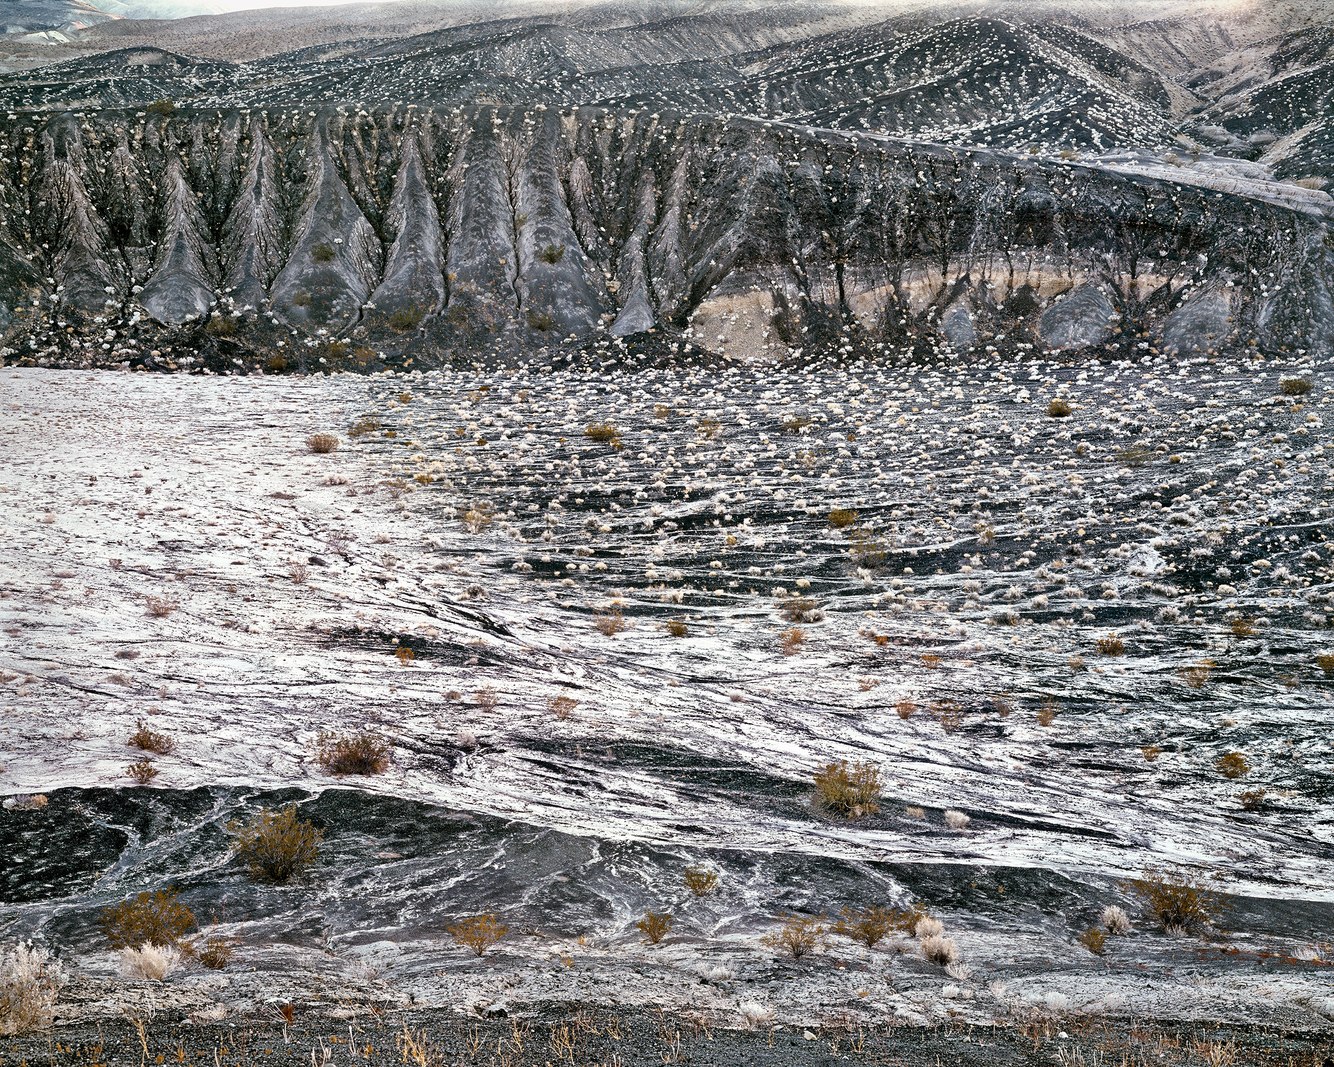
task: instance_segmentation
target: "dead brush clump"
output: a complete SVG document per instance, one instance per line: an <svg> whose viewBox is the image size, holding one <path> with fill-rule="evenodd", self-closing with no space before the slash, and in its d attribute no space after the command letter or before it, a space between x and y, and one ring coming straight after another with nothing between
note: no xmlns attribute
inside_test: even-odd
<svg viewBox="0 0 1334 1067"><path fill-rule="evenodd" d="M658 913L650 910L635 924L648 943L655 945L659 943L666 937L672 926L673 916L666 912Z"/></svg>
<svg viewBox="0 0 1334 1067"><path fill-rule="evenodd" d="M1251 771L1251 767L1245 756L1241 752L1232 751L1219 756L1215 762L1216 769L1225 777L1229 779L1236 779L1244 776Z"/></svg>
<svg viewBox="0 0 1334 1067"><path fill-rule="evenodd" d="M797 655L805 641L805 632L798 627L792 627L783 631L780 636L780 647L783 655L788 656Z"/></svg>
<svg viewBox="0 0 1334 1067"><path fill-rule="evenodd" d="M1256 788L1243 791L1238 796L1238 802L1245 811L1253 813L1264 811L1267 805L1268 791L1264 788Z"/></svg>
<svg viewBox="0 0 1334 1067"><path fill-rule="evenodd" d="M613 636L624 631L628 625L620 608L617 607L607 611L600 612L596 615L595 622L596 627L603 636Z"/></svg>
<svg viewBox="0 0 1334 1067"><path fill-rule="evenodd" d="M961 953L956 943L950 938L946 937L942 934L933 934L920 938L919 947L924 959L943 967L948 967L958 963L961 958Z"/></svg>
<svg viewBox="0 0 1334 1067"><path fill-rule="evenodd" d="M132 747L159 755L168 755L174 751L174 742L167 735L154 731L145 724L143 720L139 720L135 732L127 739L127 744Z"/></svg>
<svg viewBox="0 0 1334 1067"><path fill-rule="evenodd" d="M1106 952L1107 934L1104 930L1096 926L1090 926L1079 935L1078 939L1081 944L1093 954L1100 956Z"/></svg>
<svg viewBox="0 0 1334 1067"><path fill-rule="evenodd" d="M494 912L464 918L446 928L448 932L459 945L469 948L479 958L507 935L509 929Z"/></svg>
<svg viewBox="0 0 1334 1067"><path fill-rule="evenodd" d="M147 757L143 757L126 767L126 774L139 785L146 785L154 779L159 773L152 760Z"/></svg>
<svg viewBox="0 0 1334 1067"><path fill-rule="evenodd" d="M682 619L671 619L666 624L666 629L669 635L674 637L681 638L688 636L688 625L686 621Z"/></svg>
<svg viewBox="0 0 1334 1067"><path fill-rule="evenodd" d="M26 944L18 944L0 951L0 1036L8 1037L47 1027L53 1022L53 1011L65 978L63 972L44 948Z"/></svg>
<svg viewBox="0 0 1334 1067"><path fill-rule="evenodd" d="M1189 687L1195 689L1202 689L1208 684L1214 664L1206 661L1188 668L1183 668L1179 673L1181 680Z"/></svg>
<svg viewBox="0 0 1334 1067"><path fill-rule="evenodd" d="M232 848L237 857L245 864L254 880L274 884L285 884L300 876L318 859L323 833L312 823L299 819L295 803L277 811L263 809L245 824L231 823L228 828L232 835Z"/></svg>
<svg viewBox="0 0 1334 1067"><path fill-rule="evenodd" d="M1105 656L1122 656L1125 651L1125 643L1117 634L1109 634L1097 639L1095 646L1098 653Z"/></svg>
<svg viewBox="0 0 1334 1067"><path fill-rule="evenodd" d="M828 517L829 525L836 529L844 529L854 526L858 519L858 512L852 509L844 508L835 508L830 511Z"/></svg>
<svg viewBox="0 0 1334 1067"><path fill-rule="evenodd" d="M807 624L820 621L824 618L824 613L818 602L811 598L800 596L792 596L781 603L779 611L783 618L789 622Z"/></svg>
<svg viewBox="0 0 1334 1067"><path fill-rule="evenodd" d="M1279 390L1282 395L1290 397L1306 396L1313 390L1313 382L1308 378L1298 378L1283 378L1279 384Z"/></svg>
<svg viewBox="0 0 1334 1067"><path fill-rule="evenodd" d="M112 947L118 949L148 945L175 947L196 925L194 913L181 901L174 889L146 891L104 909L101 916L102 929Z"/></svg>
<svg viewBox="0 0 1334 1067"><path fill-rule="evenodd" d="M1257 631L1257 624L1254 619L1237 615L1229 621L1229 629L1234 636L1240 638L1254 636Z"/></svg>
<svg viewBox="0 0 1334 1067"><path fill-rule="evenodd" d="M556 695L549 699L547 705L548 709L557 719L564 720L568 719L577 707L579 702L573 698L565 695Z"/></svg>
<svg viewBox="0 0 1334 1067"><path fill-rule="evenodd" d="M310 435L306 440L307 447L310 452L316 454L329 454L337 450L340 444L339 438L335 434L321 432Z"/></svg>
<svg viewBox="0 0 1334 1067"><path fill-rule="evenodd" d="M853 819L878 813L881 793L880 771L875 765L860 761L850 764L844 760L829 763L815 773L813 778L818 806L844 818Z"/></svg>
<svg viewBox="0 0 1334 1067"><path fill-rule="evenodd" d="M762 936L761 940L765 945L794 959L801 958L810 954L818 948L827 932L826 924L818 917L790 914L780 918L778 926Z"/></svg>
<svg viewBox="0 0 1334 1067"><path fill-rule="evenodd" d="M840 917L833 926L833 932L873 948L881 941L892 933L910 933L925 912L919 905L907 910L875 906L860 910L846 907L841 910Z"/></svg>
<svg viewBox="0 0 1334 1067"><path fill-rule="evenodd" d="M149 596L144 600L147 614L155 618L164 618L169 616L179 609L179 605L167 598L154 596Z"/></svg>
<svg viewBox="0 0 1334 1067"><path fill-rule="evenodd" d="M1063 398L1054 398L1048 404L1046 410L1047 415L1054 418L1066 418L1073 414L1073 408L1069 401Z"/></svg>
<svg viewBox="0 0 1334 1067"><path fill-rule="evenodd" d="M210 936L196 949L195 957L202 966L212 970L224 970L234 957L237 943L234 939L220 936Z"/></svg>
<svg viewBox="0 0 1334 1067"><path fill-rule="evenodd" d="M713 892L719 884L719 875L717 871L701 865L690 865L685 870L683 879L686 886L695 897L703 897Z"/></svg>
<svg viewBox="0 0 1334 1067"><path fill-rule="evenodd" d="M609 446L618 450L623 447L620 431L615 425L609 422L588 424L585 428L584 436L591 441Z"/></svg>
<svg viewBox="0 0 1334 1067"><path fill-rule="evenodd" d="M1143 876L1128 882L1126 888L1140 898L1147 911L1167 933L1176 937L1188 932L1204 930L1214 924L1222 908L1222 896L1202 877L1176 867L1156 867L1146 870Z"/></svg>
<svg viewBox="0 0 1334 1067"><path fill-rule="evenodd" d="M326 773L338 776L347 775L369 775L383 773L390 764L392 755L391 746L375 735L365 730L354 734L340 736L321 734L318 741L317 760Z"/></svg>
<svg viewBox="0 0 1334 1067"><path fill-rule="evenodd" d="M1317 665L1327 677L1334 677L1334 652L1318 654L1315 661Z"/></svg>

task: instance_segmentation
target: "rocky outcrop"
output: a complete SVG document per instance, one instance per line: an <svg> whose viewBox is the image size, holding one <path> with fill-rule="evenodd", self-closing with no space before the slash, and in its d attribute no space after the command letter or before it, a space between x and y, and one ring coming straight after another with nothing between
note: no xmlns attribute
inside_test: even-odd
<svg viewBox="0 0 1334 1067"><path fill-rule="evenodd" d="M147 336L218 324L217 333L267 346L275 338L340 337L360 348L427 361L461 350L521 352L573 338L675 336L730 357L776 359L825 347L964 349L1000 342L1075 352L1106 345L1205 350L1240 341L1263 348L1318 347L1334 336L1326 195L1311 189L1277 202L1173 180L1024 155L933 146L749 120L606 111L478 107L470 109L162 114L26 117L0 125L0 301L11 353L80 348L101 359L102 334Z"/></svg>

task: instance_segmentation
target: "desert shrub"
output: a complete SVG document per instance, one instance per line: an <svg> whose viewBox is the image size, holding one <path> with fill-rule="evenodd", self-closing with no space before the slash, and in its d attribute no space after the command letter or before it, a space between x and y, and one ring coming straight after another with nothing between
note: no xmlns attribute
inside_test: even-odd
<svg viewBox="0 0 1334 1067"><path fill-rule="evenodd" d="M593 423L586 426L583 435L590 440L599 443L608 444L616 448L622 447L620 431L613 423L603 422L605 423Z"/></svg>
<svg viewBox="0 0 1334 1067"><path fill-rule="evenodd" d="M416 329L424 319L425 313L422 309L415 306L396 309L388 317L388 324L394 331L405 332Z"/></svg>
<svg viewBox="0 0 1334 1067"><path fill-rule="evenodd" d="M1055 398L1049 402L1046 410L1047 416L1058 418L1064 418L1070 416L1073 412L1072 405L1066 400L1062 398Z"/></svg>
<svg viewBox="0 0 1334 1067"><path fill-rule="evenodd" d="M635 925L641 932L648 943L656 945L664 939L672 926L673 918L670 913L657 913L650 910Z"/></svg>
<svg viewBox="0 0 1334 1067"><path fill-rule="evenodd" d="M930 937L937 937L942 935L944 931L944 924L938 919L923 913L912 926L912 934L920 941Z"/></svg>
<svg viewBox="0 0 1334 1067"><path fill-rule="evenodd" d="M548 709L559 719L568 719L578 705L578 701L566 695L555 695L548 700Z"/></svg>
<svg viewBox="0 0 1334 1067"><path fill-rule="evenodd" d="M553 315L548 312L528 312L527 319L528 324L531 328L540 332L547 332L555 328L556 321Z"/></svg>
<svg viewBox="0 0 1334 1067"><path fill-rule="evenodd" d="M780 647L785 657L797 654L805 640L805 633L800 627L792 627L783 631L780 636Z"/></svg>
<svg viewBox="0 0 1334 1067"><path fill-rule="evenodd" d="M677 619L672 619L667 622L666 629L669 634L674 637L684 637L688 635L688 626L685 620Z"/></svg>
<svg viewBox="0 0 1334 1067"><path fill-rule="evenodd" d="M1161 754L1163 750L1161 746L1155 745L1141 746L1141 752L1142 756L1146 762L1155 762Z"/></svg>
<svg viewBox="0 0 1334 1067"><path fill-rule="evenodd" d="M1125 643L1117 634L1109 634L1097 639L1094 646L1099 654L1107 656L1119 656L1125 653Z"/></svg>
<svg viewBox="0 0 1334 1067"><path fill-rule="evenodd" d="M564 258L566 250L564 245L548 244L541 248L538 253L539 259L548 264L554 265L560 262Z"/></svg>
<svg viewBox="0 0 1334 1067"><path fill-rule="evenodd" d="M220 314L215 314L208 319L204 329L208 335L218 337L227 337L234 336L238 331L237 319Z"/></svg>
<svg viewBox="0 0 1334 1067"><path fill-rule="evenodd" d="M1082 945L1095 955L1103 955L1106 950L1107 933L1097 926L1091 926L1080 934L1078 939Z"/></svg>
<svg viewBox="0 0 1334 1067"><path fill-rule="evenodd" d="M1282 395L1293 397L1307 395L1313 390L1313 382L1307 378L1285 378L1280 381L1279 388Z"/></svg>
<svg viewBox="0 0 1334 1067"><path fill-rule="evenodd" d="M906 910L875 906L861 910L844 908L834 926L833 931L872 948L892 932L910 932L922 914L920 908Z"/></svg>
<svg viewBox="0 0 1334 1067"><path fill-rule="evenodd" d="M913 715L916 709L916 703L909 699L905 698L898 701L895 706L896 712L901 719L908 719Z"/></svg>
<svg viewBox="0 0 1334 1067"><path fill-rule="evenodd" d="M236 943L233 939L219 936L210 936L196 949L196 957L202 966L214 970L221 970L225 968L234 956Z"/></svg>
<svg viewBox="0 0 1334 1067"><path fill-rule="evenodd" d="M18 944L0 951L0 1036L13 1036L50 1025L64 975L44 948L27 944Z"/></svg>
<svg viewBox="0 0 1334 1067"><path fill-rule="evenodd" d="M795 596L784 600L779 609L781 614L787 621L795 623L810 623L819 621L825 616L818 602L809 597Z"/></svg>
<svg viewBox="0 0 1334 1067"><path fill-rule="evenodd" d="M1257 630L1256 623L1254 619L1241 616L1233 617L1229 622L1229 628L1233 635L1237 637L1244 637L1253 636Z"/></svg>
<svg viewBox="0 0 1334 1067"><path fill-rule="evenodd" d="M310 452L317 454L328 454L336 451L340 443L338 437L333 434L320 432L307 437L306 444Z"/></svg>
<svg viewBox="0 0 1334 1067"><path fill-rule="evenodd" d="M385 741L368 732L362 731L355 734L343 736L321 736L317 753L317 759L326 772L336 775L367 775L383 773L391 763L391 748Z"/></svg>
<svg viewBox="0 0 1334 1067"><path fill-rule="evenodd" d="M1207 685L1211 675L1212 665L1207 663L1203 663L1188 668L1184 668L1178 673L1185 684L1194 689L1202 689Z"/></svg>
<svg viewBox="0 0 1334 1067"><path fill-rule="evenodd" d="M828 763L814 774L817 801L825 809L846 818L853 818L876 813L879 809L881 787L879 770L875 765L860 761L850 764L845 760Z"/></svg>
<svg viewBox="0 0 1334 1067"><path fill-rule="evenodd" d="M487 712L494 711L498 706L498 695L494 687L487 686L477 689L473 696L473 701L476 707Z"/></svg>
<svg viewBox="0 0 1334 1067"><path fill-rule="evenodd" d="M828 521L831 526L837 529L844 529L853 526L857 522L858 514L855 510L844 508L836 508L829 511Z"/></svg>
<svg viewBox="0 0 1334 1067"><path fill-rule="evenodd" d="M962 831L968 828L971 821L970 817L966 813L953 809L944 811L944 821L949 829L957 831Z"/></svg>
<svg viewBox="0 0 1334 1067"><path fill-rule="evenodd" d="M382 424L379 420L372 417L363 417L352 424L348 431L349 437L356 438L378 431L382 429Z"/></svg>
<svg viewBox="0 0 1334 1067"><path fill-rule="evenodd" d="M148 596L145 601L147 613L152 617L163 618L168 616L178 609L178 605L169 599L153 596Z"/></svg>
<svg viewBox="0 0 1334 1067"><path fill-rule="evenodd" d="M295 803L277 811L263 809L245 824L231 823L232 849L256 881L284 884L303 874L318 858L323 833L311 823L298 818Z"/></svg>
<svg viewBox="0 0 1334 1067"><path fill-rule="evenodd" d="M1219 756L1215 763L1216 769L1228 779L1236 779L1249 773L1251 767L1244 755L1240 752L1232 751Z"/></svg>
<svg viewBox="0 0 1334 1067"><path fill-rule="evenodd" d="M693 865L686 868L684 874L684 882L688 889L697 897L702 897L714 891L719 883L719 876L717 872L709 868L698 865Z"/></svg>
<svg viewBox="0 0 1334 1067"><path fill-rule="evenodd" d="M148 115L159 117L169 117L177 111L177 105L171 100L167 98L160 98L148 104L145 109Z"/></svg>
<svg viewBox="0 0 1334 1067"><path fill-rule="evenodd" d="M398 647L394 651L394 655L402 665L406 666L412 663L415 658L415 651L409 646L403 645Z"/></svg>
<svg viewBox="0 0 1334 1067"><path fill-rule="evenodd" d="M601 612L596 616L595 625L599 632L605 636L613 636L625 630L628 625L620 609L616 608L610 611Z"/></svg>
<svg viewBox="0 0 1334 1067"><path fill-rule="evenodd" d="M1122 936L1129 934L1131 930L1131 924L1128 916L1122 908L1116 905L1107 905L1100 914L1100 923L1107 932L1113 935Z"/></svg>
<svg viewBox="0 0 1334 1067"><path fill-rule="evenodd" d="M138 784L145 785L152 781L159 773L152 760L147 757L144 757L127 766L125 773Z"/></svg>
<svg viewBox="0 0 1334 1067"><path fill-rule="evenodd" d="M448 926L447 930L457 943L472 950L477 957L483 956L487 950L500 941L508 932L508 926L502 923L494 912L464 918Z"/></svg>
<svg viewBox="0 0 1334 1067"><path fill-rule="evenodd" d="M174 742L166 735L153 731L140 719L135 732L127 739L127 744L133 747L160 755L170 754L174 749Z"/></svg>
<svg viewBox="0 0 1334 1067"><path fill-rule="evenodd" d="M1056 718L1058 711L1057 707L1054 701L1048 698L1041 704L1036 713L1036 718L1039 724L1044 727L1050 727Z"/></svg>
<svg viewBox="0 0 1334 1067"><path fill-rule="evenodd" d="M1131 881L1127 887L1140 898L1149 913L1167 933L1178 934L1213 925L1221 906L1221 897L1202 878L1179 868L1149 868L1142 877Z"/></svg>
<svg viewBox="0 0 1334 1067"><path fill-rule="evenodd" d="M312 303L312 294L304 288L294 293L291 299L291 304L295 307L309 307Z"/></svg>
<svg viewBox="0 0 1334 1067"><path fill-rule="evenodd" d="M1264 810L1266 804L1267 790L1263 788L1257 788L1244 791L1238 795L1238 800L1244 810L1250 812L1258 812Z"/></svg>
<svg viewBox="0 0 1334 1067"><path fill-rule="evenodd" d="M918 943L924 959L944 967L958 963L961 958L961 954L956 943L951 939L939 934L935 934L922 938Z"/></svg>
<svg viewBox="0 0 1334 1067"><path fill-rule="evenodd" d="M765 944L776 951L785 953L793 958L800 958L813 952L820 944L826 932L826 926L820 918L793 914L780 918L778 927L764 935L762 939Z"/></svg>
<svg viewBox="0 0 1334 1067"><path fill-rule="evenodd" d="M1317 665L1326 676L1334 676L1334 652L1330 653L1324 653L1317 655L1316 660Z"/></svg>
<svg viewBox="0 0 1334 1067"><path fill-rule="evenodd" d="M146 943L138 947L126 946L120 950L120 967L123 974L129 978L147 981L162 981L180 966L183 958L179 949L174 946L166 946Z"/></svg>
<svg viewBox="0 0 1334 1067"><path fill-rule="evenodd" d="M334 248L330 243L322 242L315 245L312 251L312 258L314 262L324 264L332 262L337 254Z"/></svg>
<svg viewBox="0 0 1334 1067"><path fill-rule="evenodd" d="M179 898L173 889L146 891L104 909L101 916L102 930L113 948L137 947L142 945L175 946L195 925L194 913Z"/></svg>

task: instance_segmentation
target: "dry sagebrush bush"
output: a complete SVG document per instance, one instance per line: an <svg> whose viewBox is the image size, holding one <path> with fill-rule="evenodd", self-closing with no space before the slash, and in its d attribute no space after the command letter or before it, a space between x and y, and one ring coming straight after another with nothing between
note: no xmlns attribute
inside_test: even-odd
<svg viewBox="0 0 1334 1067"><path fill-rule="evenodd" d="M1228 779L1235 779L1246 775L1251 769L1250 764L1242 753L1234 751L1221 755L1215 762L1215 768Z"/></svg>
<svg viewBox="0 0 1334 1067"><path fill-rule="evenodd" d="M342 736L320 735L317 759L326 772L335 775L369 775L383 773L391 763L391 750L388 744L369 732L363 731L354 734Z"/></svg>
<svg viewBox="0 0 1334 1067"><path fill-rule="evenodd" d="M1100 922L1103 928L1110 934L1117 936L1124 936L1129 934L1132 928L1130 920L1125 910L1115 904L1104 907L1100 915Z"/></svg>
<svg viewBox="0 0 1334 1067"><path fill-rule="evenodd" d="M1046 410L1047 416L1058 418L1064 418L1070 416L1073 412L1073 408L1069 401L1062 398L1055 398L1049 402Z"/></svg>
<svg viewBox="0 0 1334 1067"><path fill-rule="evenodd" d="M49 1026L52 1021L54 1007L65 976L44 948L26 944L18 944L0 951L0 1036L13 1036Z"/></svg>
<svg viewBox="0 0 1334 1067"><path fill-rule="evenodd" d="M230 938L217 936L209 936L196 950L196 958L202 966L212 970L223 970L235 955L236 941Z"/></svg>
<svg viewBox="0 0 1334 1067"><path fill-rule="evenodd" d="M472 950L477 957L483 956L488 949L500 941L508 932L508 926L502 923L495 913L487 913L462 919L446 928L457 943Z"/></svg>
<svg viewBox="0 0 1334 1067"><path fill-rule="evenodd" d="M879 809L881 790L879 770L875 765L859 761L851 764L842 760L827 764L813 775L817 802L825 809L845 818L855 818L876 813Z"/></svg>
<svg viewBox="0 0 1334 1067"><path fill-rule="evenodd" d="M146 725L143 720L139 720L135 732L126 740L129 746L160 755L167 755L174 751L174 741L166 735L153 730Z"/></svg>
<svg viewBox="0 0 1334 1067"><path fill-rule="evenodd" d="M961 958L961 954L955 942L951 939L939 934L921 938L919 945L923 957L929 961L945 967L958 963Z"/></svg>
<svg viewBox="0 0 1334 1067"><path fill-rule="evenodd" d="M686 868L684 874L684 881L686 886L695 897L703 897L714 891L719 883L719 876L717 872L707 867L699 865L691 865Z"/></svg>
<svg viewBox="0 0 1334 1067"><path fill-rule="evenodd" d="M340 443L339 439L335 434L321 432L313 434L306 439L306 444L309 451L315 454L328 454L337 450Z"/></svg>
<svg viewBox="0 0 1334 1067"><path fill-rule="evenodd" d="M1179 868L1169 867L1147 869L1143 876L1128 883L1127 888L1140 898L1149 913L1168 934L1177 935L1209 927L1214 924L1221 910L1222 897L1201 877Z"/></svg>
<svg viewBox="0 0 1334 1067"><path fill-rule="evenodd" d="M146 943L139 947L127 946L120 950L120 970L126 977L140 980L161 982L181 965L183 957L181 951L174 946L165 946Z"/></svg>
<svg viewBox="0 0 1334 1067"><path fill-rule="evenodd" d="M1097 926L1091 926L1082 932L1078 939L1083 946L1093 954L1101 956L1105 953L1106 949L1107 934L1103 929Z"/></svg>
<svg viewBox="0 0 1334 1067"><path fill-rule="evenodd" d="M780 919L779 926L762 937L762 942L774 950L782 952L795 959L805 956L816 950L826 934L826 926L819 918L792 914Z"/></svg>
<svg viewBox="0 0 1334 1067"><path fill-rule="evenodd" d="M159 773L151 759L144 757L127 766L125 773L139 785L145 785L152 781Z"/></svg>
<svg viewBox="0 0 1334 1067"><path fill-rule="evenodd" d="M105 935L113 948L137 947L147 944L162 946L176 946L187 933L195 927L195 917L192 911L180 901L174 889L146 891L104 909L101 916L101 924Z"/></svg>
<svg viewBox="0 0 1334 1067"><path fill-rule="evenodd" d="M233 852L247 867L253 880L283 885L300 876L318 859L323 833L311 823L298 818L295 803L277 811L263 809L245 824L230 823Z"/></svg>
<svg viewBox="0 0 1334 1067"><path fill-rule="evenodd" d="M919 905L907 910L875 906L861 910L844 908L833 928L834 932L872 948L890 934L895 932L908 933L925 914Z"/></svg>
<svg viewBox="0 0 1334 1067"><path fill-rule="evenodd" d="M648 943L656 945L664 939L672 927L673 917L669 912L657 913L649 910L643 918L637 921L635 925L641 932Z"/></svg>
<svg viewBox="0 0 1334 1067"><path fill-rule="evenodd" d="M835 508L830 511L828 517L829 525L836 529L844 529L854 526L858 519L858 512L848 508Z"/></svg>
<svg viewBox="0 0 1334 1067"><path fill-rule="evenodd" d="M1125 643L1117 634L1109 634L1097 639L1094 646L1099 654L1107 656L1119 656L1125 653Z"/></svg>

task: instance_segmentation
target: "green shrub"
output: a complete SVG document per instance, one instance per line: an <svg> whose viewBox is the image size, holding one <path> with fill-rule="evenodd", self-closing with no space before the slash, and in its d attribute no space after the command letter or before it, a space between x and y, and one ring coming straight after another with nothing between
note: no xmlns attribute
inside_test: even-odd
<svg viewBox="0 0 1334 1067"><path fill-rule="evenodd" d="M278 811L263 809L246 824L230 824L233 850L256 881L284 884L303 874L318 858L323 833L312 824L298 818L296 806L291 804Z"/></svg>
<svg viewBox="0 0 1334 1067"><path fill-rule="evenodd" d="M145 891L103 910L101 920L103 931L113 948L137 947L147 944L165 947L178 946L181 940L195 925L195 916L187 906L180 902L176 890Z"/></svg>
<svg viewBox="0 0 1334 1067"><path fill-rule="evenodd" d="M346 736L321 736L317 757L320 764L327 772L336 775L368 775L382 773L387 769L391 761L391 749L384 741L372 734L365 731Z"/></svg>
<svg viewBox="0 0 1334 1067"><path fill-rule="evenodd" d="M821 806L845 818L855 818L876 813L879 809L881 790L879 771L873 764L859 761L850 765L847 761L830 762L814 774L817 800Z"/></svg>

